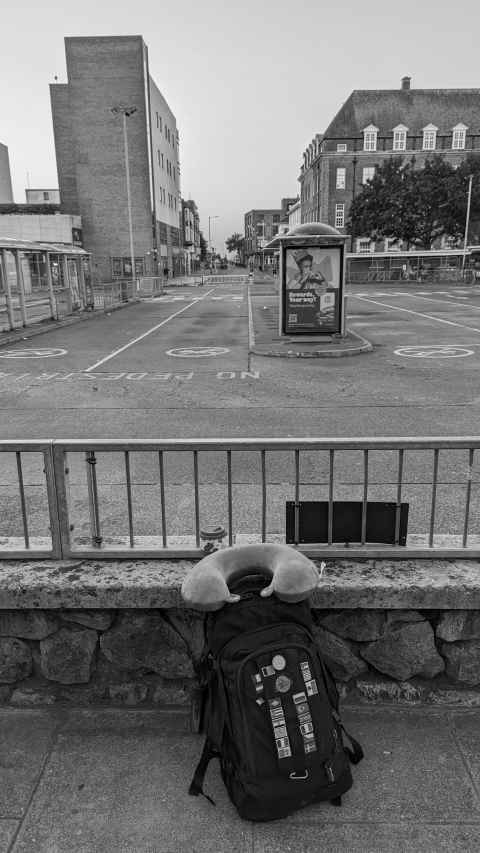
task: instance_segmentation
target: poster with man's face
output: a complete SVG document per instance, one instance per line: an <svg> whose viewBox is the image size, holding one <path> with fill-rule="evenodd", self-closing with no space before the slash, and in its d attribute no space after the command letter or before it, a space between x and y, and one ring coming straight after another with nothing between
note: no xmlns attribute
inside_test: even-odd
<svg viewBox="0 0 480 853"><path fill-rule="evenodd" d="M329 334L340 332L340 297L341 249L336 247L309 248L287 248L285 252L284 275L284 333L289 333Z"/></svg>

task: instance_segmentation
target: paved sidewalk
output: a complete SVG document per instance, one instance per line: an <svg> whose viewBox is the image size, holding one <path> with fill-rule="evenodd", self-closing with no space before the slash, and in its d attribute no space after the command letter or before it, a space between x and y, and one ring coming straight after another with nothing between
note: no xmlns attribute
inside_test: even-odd
<svg viewBox="0 0 480 853"><path fill-rule="evenodd" d="M0 710L0 853L247 853L320 852L339 853L479 853L480 840L480 710L364 705L344 708L345 723L363 744L367 757L354 771L355 783L340 810L324 803L301 810L289 819L260 825L240 820L227 797L215 760L209 769L204 789L216 800L216 808L203 798L188 797L187 788L202 745L202 737L188 733L187 716L154 710L82 709Z"/></svg>
<svg viewBox="0 0 480 853"><path fill-rule="evenodd" d="M249 287L249 349L253 354L274 357L307 358L351 356L370 351L374 348L369 341L358 334L347 329L346 337L334 336L312 336L296 335L288 337L279 335L278 287L279 282L264 275L263 279L256 277Z"/></svg>

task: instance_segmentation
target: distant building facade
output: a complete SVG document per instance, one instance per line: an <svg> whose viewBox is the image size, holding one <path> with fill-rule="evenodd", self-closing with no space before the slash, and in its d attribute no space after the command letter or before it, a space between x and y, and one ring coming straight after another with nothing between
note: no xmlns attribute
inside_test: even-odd
<svg viewBox="0 0 480 853"><path fill-rule="evenodd" d="M398 90L354 90L323 134L317 134L303 154L303 160L299 179L301 187L301 222L322 221L345 233L351 203L366 182L372 178L377 167L393 156L400 156L421 168L428 157L440 152L452 165L459 165L469 153L477 152L480 157L480 89L411 89L411 78L404 77ZM370 242L364 235L353 235L352 245L347 247L354 251L366 251Z"/></svg>
<svg viewBox="0 0 480 853"><path fill-rule="evenodd" d="M199 269L200 263L200 222L199 215L196 203L192 200L186 201L182 199L182 232L185 263L185 272L187 275L192 273Z"/></svg>
<svg viewBox="0 0 480 853"><path fill-rule="evenodd" d="M82 233L82 221L80 216L65 214L50 209L44 205L38 205L0 204L0 237L20 241L62 244L69 246L83 247Z"/></svg>
<svg viewBox="0 0 480 853"><path fill-rule="evenodd" d="M276 255L272 249L265 250L266 245L288 224L288 211L290 206L297 201L297 198L282 198L280 207L276 209L254 209L244 215L244 262L252 267L258 268L275 265Z"/></svg>
<svg viewBox="0 0 480 853"><path fill-rule="evenodd" d="M0 143L0 204L9 203L13 203L13 197L11 176L8 149L6 145Z"/></svg>
<svg viewBox="0 0 480 853"><path fill-rule="evenodd" d="M300 224L301 224L301 202L299 198L294 204L290 206L288 213L288 229L290 230Z"/></svg>
<svg viewBox="0 0 480 853"><path fill-rule="evenodd" d="M123 122L123 111L127 108L130 115L126 118L135 268L136 275L151 275L168 270L170 275L182 272L181 219L179 136L175 116L149 73L148 50L141 36L65 38L68 84L51 84L50 89L58 174L62 211L82 216L85 246L93 255L96 278L106 280L131 276L131 272Z"/></svg>
<svg viewBox="0 0 480 853"><path fill-rule="evenodd" d="M60 193L58 189L32 189L28 188L25 190L26 202L27 204L60 205Z"/></svg>

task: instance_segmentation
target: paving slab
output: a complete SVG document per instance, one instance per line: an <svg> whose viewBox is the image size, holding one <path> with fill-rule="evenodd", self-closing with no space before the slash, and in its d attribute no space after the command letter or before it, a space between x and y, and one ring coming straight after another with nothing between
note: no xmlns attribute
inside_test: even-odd
<svg viewBox="0 0 480 853"><path fill-rule="evenodd" d="M42 771L45 760L52 745L59 722L58 716L53 713L46 713L41 710L30 710L20 714L8 709L0 709L0 817L2 821L20 818L25 814L31 797ZM0 828L0 841L2 837Z"/></svg>
<svg viewBox="0 0 480 853"><path fill-rule="evenodd" d="M202 746L202 737L188 733L188 715L157 710L83 709L64 710L60 720L51 708L41 712L13 711L1 718L16 735L16 752L10 752L12 766L22 767L30 758L35 721L52 720L52 725L62 724L35 786L31 788L31 800L18 832L17 813L0 822L0 853L203 853L277 853L327 850L331 853L428 853L479 852L480 808L476 763L480 744L480 711L437 710L430 707L403 708L350 706L343 713L345 724L365 747L365 760L353 769L355 785L344 797L341 810L324 803L301 810L287 819L259 825L241 820L227 797L216 762L212 762L205 781L205 790L217 803L213 807L204 797L191 798L186 791ZM17 740L23 730L26 740Z"/></svg>
<svg viewBox="0 0 480 853"><path fill-rule="evenodd" d="M0 853L9 853L11 844L19 825L17 821L11 820L5 820L0 818Z"/></svg>
<svg viewBox="0 0 480 853"><path fill-rule="evenodd" d="M214 808L206 799L189 797L187 789L202 746L201 738L178 731L178 724L170 725L162 714L78 712L72 716L61 734L46 768L28 816L11 853L127 853L171 853L225 851L233 853L250 853L252 846L252 827L241 821L230 802L215 766L210 769L205 785L218 805Z"/></svg>
<svg viewBox="0 0 480 853"><path fill-rule="evenodd" d="M299 831L298 827L284 826L280 835L278 826L255 827L253 853L319 853L324 850L330 853L420 853L479 853L479 825L428 824L415 822L398 824L364 823L354 823L348 824L336 823L314 826L305 826Z"/></svg>

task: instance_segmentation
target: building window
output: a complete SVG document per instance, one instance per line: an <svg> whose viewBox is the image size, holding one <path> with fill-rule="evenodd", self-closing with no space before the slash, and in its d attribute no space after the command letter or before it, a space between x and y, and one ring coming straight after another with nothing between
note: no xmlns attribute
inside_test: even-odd
<svg viewBox="0 0 480 853"><path fill-rule="evenodd" d="M370 239L357 239L357 252L362 253L369 253L374 250L374 245Z"/></svg>
<svg viewBox="0 0 480 853"><path fill-rule="evenodd" d="M345 189L346 177L346 168L342 167L336 169L336 189Z"/></svg>
<svg viewBox="0 0 480 853"><path fill-rule="evenodd" d="M176 177L175 166L173 169L173 180L176 181Z"/></svg>
<svg viewBox="0 0 480 853"><path fill-rule="evenodd" d="M370 125L363 130L364 136L364 151L377 151L377 139L378 129L374 125Z"/></svg>
<svg viewBox="0 0 480 853"><path fill-rule="evenodd" d="M362 173L362 184L366 184L367 182L368 181L373 179L375 172L375 168L374 166L370 166L368 167L364 167Z"/></svg>
<svg viewBox="0 0 480 853"><path fill-rule="evenodd" d="M163 170L165 168L164 163L164 155L165 154L161 153L161 165Z"/></svg>
<svg viewBox="0 0 480 853"><path fill-rule="evenodd" d="M120 258L112 258L112 277L120 277L122 274L122 259Z"/></svg>
<svg viewBox="0 0 480 853"><path fill-rule="evenodd" d="M340 228L344 228L345 212L345 203L337 203L335 206L335 227Z"/></svg>
<svg viewBox="0 0 480 853"><path fill-rule="evenodd" d="M338 153L345 153L347 150L347 144L345 143L337 143L336 149Z"/></svg>
<svg viewBox="0 0 480 853"><path fill-rule="evenodd" d="M159 150L157 150L158 160L159 167L161 164L161 154Z"/></svg>
<svg viewBox="0 0 480 853"><path fill-rule="evenodd" d="M159 126L158 124L160 132L162 132L162 118L163 117L159 116Z"/></svg>
<svg viewBox="0 0 480 853"><path fill-rule="evenodd" d="M406 150L406 145L407 129L400 126L394 129L393 134L393 151L402 151Z"/></svg>
<svg viewBox="0 0 480 853"><path fill-rule="evenodd" d="M438 128L434 127L433 125L429 125L423 129L423 150L435 150L436 146L436 136Z"/></svg>
<svg viewBox="0 0 480 853"><path fill-rule="evenodd" d="M458 125L453 129L452 142L452 150L461 150L465 149L466 135L466 127L463 125Z"/></svg>

